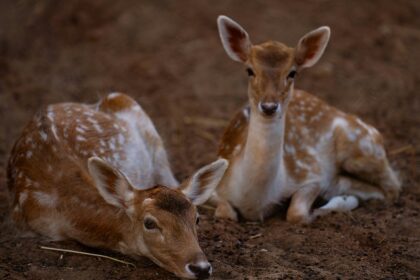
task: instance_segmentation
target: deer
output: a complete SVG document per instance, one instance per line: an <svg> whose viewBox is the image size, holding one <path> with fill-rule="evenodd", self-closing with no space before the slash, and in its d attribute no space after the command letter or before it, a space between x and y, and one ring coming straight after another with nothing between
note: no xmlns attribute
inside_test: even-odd
<svg viewBox="0 0 420 280"><path fill-rule="evenodd" d="M161 267L182 278L208 278L212 272L212 267L199 245L197 237L197 227L199 216L196 206L206 201L213 192L228 165L227 159L220 159L201 168L180 185L173 175L163 143L151 120L136 101L123 93L111 93L95 104L71 103L61 103L46 106L39 111L26 126L13 148L9 159L7 173L12 219L22 230L42 235L53 241L74 240L87 246L103 248L134 256L145 256Z"/></svg>
<svg viewBox="0 0 420 280"><path fill-rule="evenodd" d="M308 92L294 88L296 77L306 68L313 66L322 56L330 38L330 27L324 26L316 29L303 36L294 48L277 41L270 41L253 45L246 30L233 20L221 14L217 20L219 35L225 51L231 59L243 64L249 77L248 84L248 103L233 116L226 128L219 145L218 156L229 161L229 166L209 202L216 205L215 216L235 220L241 217L247 220L261 221L273 214L280 204L287 206L286 221L293 223L310 223L318 217L333 212L348 212L358 207L360 201L375 199L390 201L397 199L401 189L401 184L396 172L392 169L386 155L383 138L377 129L353 115L345 113L331 106ZM327 203L320 207L313 207L319 199Z"/></svg>

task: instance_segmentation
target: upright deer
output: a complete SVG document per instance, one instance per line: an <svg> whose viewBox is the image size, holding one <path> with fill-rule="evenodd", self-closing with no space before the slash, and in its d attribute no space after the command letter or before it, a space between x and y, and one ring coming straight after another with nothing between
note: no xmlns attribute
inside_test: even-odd
<svg viewBox="0 0 420 280"><path fill-rule="evenodd" d="M208 199L227 168L227 160L218 160L200 169L177 189L178 184L171 172L162 142L149 117L133 99L123 94L112 93L94 105L67 103L51 105L40 111L26 127L13 148L8 167L8 185L11 197L12 216L19 225L55 240L72 239L89 246L105 248L132 255L142 255L148 257L157 264L181 277L189 278L208 277L211 273L211 267L197 241L196 224L199 218L195 206Z"/></svg>
<svg viewBox="0 0 420 280"><path fill-rule="evenodd" d="M309 223L317 216L333 211L349 211L358 206L358 199L395 199L400 191L400 182L390 166L385 153L382 137L378 131L355 116L343 112L328 105L311 94L294 88L295 78L303 69L313 66L321 57L329 40L331 30L327 27L321 27L310 32L301 38L294 49L280 42L270 41L256 45L252 44L246 31L237 23L225 16L219 16L218 21L219 34L225 50L230 58L244 65L249 76L248 89L249 103L234 116L223 135L219 149L219 156L229 160L229 167L219 185L212 201L217 203L216 216L237 220L236 208L244 218L252 220L261 220L272 212L274 206L289 198L291 202L287 212L287 221ZM329 201L326 205L312 212L312 205L317 197L321 197Z"/></svg>

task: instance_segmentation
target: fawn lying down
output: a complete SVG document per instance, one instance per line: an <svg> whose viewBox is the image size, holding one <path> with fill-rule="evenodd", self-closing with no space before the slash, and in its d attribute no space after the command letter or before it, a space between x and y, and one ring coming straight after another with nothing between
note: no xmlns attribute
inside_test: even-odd
<svg viewBox="0 0 420 280"><path fill-rule="evenodd" d="M373 127L365 123L357 117L340 111L308 93L294 88L296 75L306 68L313 66L323 54L330 37L330 30L327 26L319 28L302 37L294 49L280 42L270 41L256 45L252 44L247 33L239 24L224 16L219 16L218 21L219 33L224 47L229 57L245 66L249 76L248 89L249 103L233 117L222 138L219 150L219 156L229 160L229 167L219 185L211 201L217 204L216 216L237 219L235 208L247 219L254 220L262 219L271 213L274 206L291 197L291 202L287 214L287 220L291 222L310 222L316 217L332 211L349 211L358 206L358 199L396 199L402 186L387 159L381 134ZM311 210L314 201L319 195L330 202L315 211Z"/></svg>
<svg viewBox="0 0 420 280"><path fill-rule="evenodd" d="M127 254L147 256L157 264L181 277L192 278L208 277L211 273L211 266L198 244L196 228L198 217L195 205L202 203L210 196L227 168L227 160L218 160L200 169L179 187L171 171L161 139L148 116L134 100L124 94L112 93L94 105L67 103L51 105L40 111L28 124L13 148L8 167L8 185L11 197L13 219L20 225L55 240L72 239L89 246L106 248Z"/></svg>

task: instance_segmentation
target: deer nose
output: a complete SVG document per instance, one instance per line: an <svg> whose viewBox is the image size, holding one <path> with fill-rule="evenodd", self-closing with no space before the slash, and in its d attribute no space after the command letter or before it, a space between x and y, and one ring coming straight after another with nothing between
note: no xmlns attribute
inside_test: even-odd
<svg viewBox="0 0 420 280"><path fill-rule="evenodd" d="M266 103L260 103L259 106L261 111L266 115L271 116L276 113L279 109L280 107L278 103L268 102L264 102Z"/></svg>
<svg viewBox="0 0 420 280"><path fill-rule="evenodd" d="M196 278L201 279L207 279L211 275L212 269L211 264L208 262L204 261L200 261L200 262L193 264L189 264L188 263L187 268Z"/></svg>

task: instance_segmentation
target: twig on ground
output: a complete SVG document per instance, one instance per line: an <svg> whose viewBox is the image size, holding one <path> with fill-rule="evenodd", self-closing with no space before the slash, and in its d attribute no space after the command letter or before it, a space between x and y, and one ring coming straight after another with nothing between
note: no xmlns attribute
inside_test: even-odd
<svg viewBox="0 0 420 280"><path fill-rule="evenodd" d="M263 234L261 233L257 233L259 234L256 234L252 236L250 236L250 239L255 239L263 236Z"/></svg>
<svg viewBox="0 0 420 280"><path fill-rule="evenodd" d="M115 262L117 262L136 267L135 264L114 258L109 256L91 253L73 250L57 248L42 246L40 246L41 249L53 251L64 252L77 254L91 256L103 258L111 260Z"/></svg>

